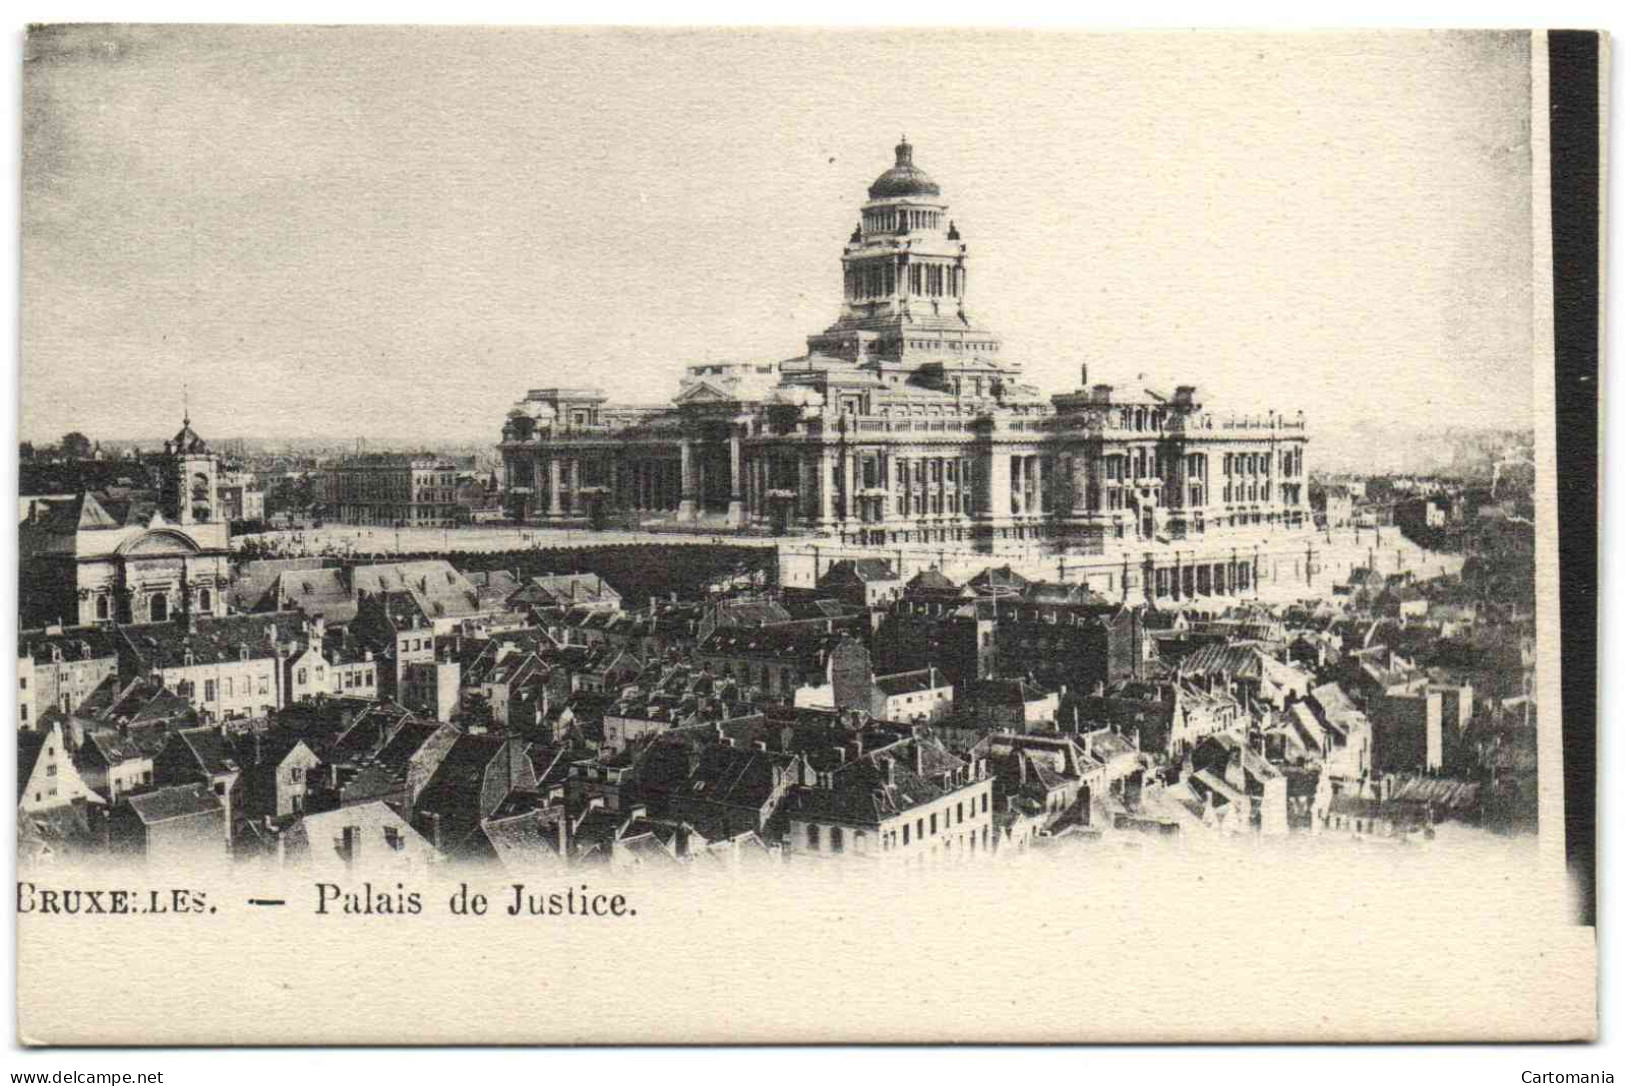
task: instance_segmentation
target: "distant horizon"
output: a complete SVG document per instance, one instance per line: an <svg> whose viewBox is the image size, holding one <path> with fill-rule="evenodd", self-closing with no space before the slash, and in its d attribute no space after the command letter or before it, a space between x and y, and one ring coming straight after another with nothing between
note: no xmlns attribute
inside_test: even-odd
<svg viewBox="0 0 1625 1086"><path fill-rule="evenodd" d="M825 33L488 30L461 28L163 27L59 26L30 32L24 73L22 438L41 444L130 425L162 435L178 427L183 397L206 438L227 418L302 441L406 430L415 444L496 442L506 409L534 386L593 384L617 402L665 404L687 365L794 358L838 313L841 249L870 183L906 131L970 244L969 309L1046 394L1074 389L1080 364L1105 383L1197 384L1216 410L1305 412L1313 435L1398 413L1427 418L1426 426L1530 427L1533 374L1528 39L1526 33L1156 34L1121 36L922 31ZM929 66L933 92L921 95L912 75Z"/></svg>
<svg viewBox="0 0 1625 1086"><path fill-rule="evenodd" d="M1488 425L1435 427L1423 422L1355 420L1311 436L1310 475L1321 473L1371 475L1412 473L1418 469L1404 464L1430 458L1430 444L1419 439L1425 436L1435 441L1502 434L1533 442L1533 427ZM479 437L433 439L363 436L370 452L420 451L434 453L471 449L476 455L495 454L495 443ZM297 451L313 448L334 449L353 447L357 438L316 435L301 437L273 437L229 434L218 437L202 435L216 448L238 441L263 445L294 445ZM1356 431L1407 429L1414 437L1412 443L1400 446L1386 445L1377 451ZM164 437L125 437L85 434L89 439L118 447L134 446L147 453L161 450Z"/></svg>

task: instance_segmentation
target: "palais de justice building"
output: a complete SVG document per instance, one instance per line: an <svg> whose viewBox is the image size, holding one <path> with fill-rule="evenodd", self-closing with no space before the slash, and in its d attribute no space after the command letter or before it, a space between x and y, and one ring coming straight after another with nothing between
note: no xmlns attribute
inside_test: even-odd
<svg viewBox="0 0 1625 1086"><path fill-rule="evenodd" d="M896 163L875 180L842 255L844 292L838 321L808 338L806 354L774 364L690 365L669 407L614 406L595 388L534 389L508 413L500 444L517 515L531 522L564 522L611 514L803 532L855 545L964 544L995 552L1005 540L1040 540L1071 553L1103 554L1178 541L1225 541L1256 526L1291 528L1307 524L1304 452L1307 438L1302 415L1243 418L1211 412L1193 385L1163 393L1135 384L1094 384L1047 398L1023 379L1021 363L1005 357L999 335L979 325L967 308L969 249L936 183L916 164L906 139L895 148ZM1248 574L1229 564L1231 581Z"/></svg>

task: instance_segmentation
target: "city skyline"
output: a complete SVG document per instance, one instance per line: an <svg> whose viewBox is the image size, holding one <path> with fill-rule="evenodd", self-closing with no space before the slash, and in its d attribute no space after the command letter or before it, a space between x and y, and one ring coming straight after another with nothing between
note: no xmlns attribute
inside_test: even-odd
<svg viewBox="0 0 1625 1086"><path fill-rule="evenodd" d="M1318 434L1406 403L1442 426L1527 426L1530 382L1527 41L1515 35L1344 35L1337 50L1284 37L1229 35L1195 45L1169 35L847 34L834 52L826 39L797 34L270 29L248 37L230 28L62 28L30 38L25 135L22 437L41 443L72 429L124 438L174 414L185 383L198 416L255 421L235 428L289 437L411 432L430 442L490 439L503 409L527 387L598 384L615 400L662 403L690 363L788 359L840 306L839 254L862 190L906 130L975 255L968 307L1046 394L1072 389L1082 363L1100 380L1194 381L1236 408L1305 408ZM932 92L910 86L908 55L931 56ZM119 387L95 404L77 394L93 378ZM1339 81L1339 72L1375 65L1390 78ZM964 81L939 78L950 56L963 56ZM988 65L1024 78L989 81ZM1169 78L1125 78L1150 66Z"/></svg>

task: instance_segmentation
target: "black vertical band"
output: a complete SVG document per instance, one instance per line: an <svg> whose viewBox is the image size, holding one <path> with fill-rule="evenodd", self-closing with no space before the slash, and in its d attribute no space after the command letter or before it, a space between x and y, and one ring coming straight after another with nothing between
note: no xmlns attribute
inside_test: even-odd
<svg viewBox="0 0 1625 1086"><path fill-rule="evenodd" d="M1598 464L1600 114L1599 109L1599 37L1595 32L1553 31L1548 34L1550 101L1550 160L1555 336L1556 432L1563 715L1562 725L1567 863L1579 890L1581 923L1595 924L1596 876L1596 835Z"/></svg>

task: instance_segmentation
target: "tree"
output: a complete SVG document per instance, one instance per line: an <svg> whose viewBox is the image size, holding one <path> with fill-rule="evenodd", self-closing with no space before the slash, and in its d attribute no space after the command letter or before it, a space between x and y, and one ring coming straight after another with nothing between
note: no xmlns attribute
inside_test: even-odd
<svg viewBox="0 0 1625 1086"><path fill-rule="evenodd" d="M65 435L61 440L60 445L63 456L69 459L87 459L91 456L93 447L89 438L79 431L74 431Z"/></svg>

